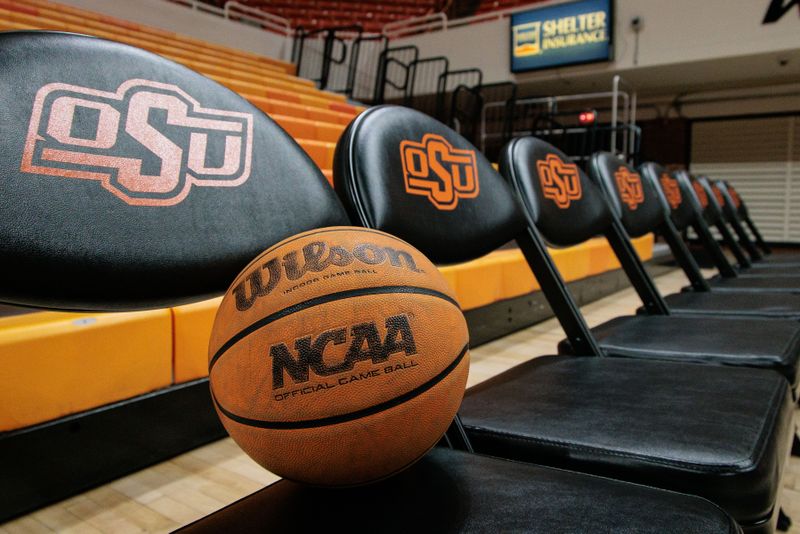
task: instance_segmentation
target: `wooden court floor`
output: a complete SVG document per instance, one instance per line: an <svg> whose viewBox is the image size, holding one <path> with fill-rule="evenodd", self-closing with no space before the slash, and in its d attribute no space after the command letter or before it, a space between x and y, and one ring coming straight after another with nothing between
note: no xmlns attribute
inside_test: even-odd
<svg viewBox="0 0 800 534"><path fill-rule="evenodd" d="M189 523L269 484L278 478L253 462L229 439L224 439L123 478L0 526L0 533L76 532L97 533L167 532ZM469 385L473 385L537 355L552 354L563 333L557 322L552 319L477 348L472 351ZM583 307L583 312L591 326L620 315L633 313L639 302L633 290L627 289ZM791 532L800 534L800 458L792 458L785 475L783 507L795 521ZM676 291L687 282L680 271L672 271L656 279L659 289L665 294Z"/></svg>

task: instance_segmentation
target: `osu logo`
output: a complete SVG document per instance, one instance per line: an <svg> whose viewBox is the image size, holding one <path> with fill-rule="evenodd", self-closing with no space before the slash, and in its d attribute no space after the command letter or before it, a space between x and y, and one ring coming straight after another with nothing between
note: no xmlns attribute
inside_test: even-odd
<svg viewBox="0 0 800 534"><path fill-rule="evenodd" d="M644 202L644 194L640 174L632 172L625 166L621 166L617 170L614 175L621 200L626 204L631 211L636 210L640 204Z"/></svg>
<svg viewBox="0 0 800 534"><path fill-rule="evenodd" d="M184 200L193 186L234 187L243 184L250 176L253 132L253 116L247 113L205 108L178 86L140 79L123 82L114 93L62 83L53 83L43 86L36 95L21 164L21 172L97 181L109 192L128 204L140 206L172 206Z"/></svg>
<svg viewBox="0 0 800 534"><path fill-rule="evenodd" d="M544 197L554 201L559 208L566 209L573 200L579 200L582 196L582 192L578 167L572 163L567 164L554 154L548 154L545 160L536 163Z"/></svg>
<svg viewBox="0 0 800 534"><path fill-rule="evenodd" d="M712 184L711 188L716 200L720 207L725 206L725 201L723 196L721 192L717 186Z"/></svg>
<svg viewBox="0 0 800 534"><path fill-rule="evenodd" d="M420 142L405 140L400 143L401 159L406 193L425 196L440 210L454 210L460 198L465 199L478 197L479 186L475 153L471 150L455 149L443 136L432 134L425 134Z"/></svg>
<svg viewBox="0 0 800 534"><path fill-rule="evenodd" d="M669 204L672 209L676 209L681 205L682 199L678 181L672 178L667 173L663 173L660 177L660 181L662 189Z"/></svg>
<svg viewBox="0 0 800 534"><path fill-rule="evenodd" d="M734 188L729 186L728 190L735 207L738 208L741 206L741 199L738 194L738 193Z"/></svg>
<svg viewBox="0 0 800 534"><path fill-rule="evenodd" d="M292 342L297 355L296 358L285 343L274 344L270 348L269 355L272 360L272 390L284 387L285 374L290 377L295 385L309 381L309 370L318 376L329 376L352 370L358 361L370 361L374 364L385 362L394 354L403 353L408 356L418 354L413 334L406 314L387 317L384 324L386 333L382 341L376 322L367 322L354 325L349 328L339 328L325 331L316 336L304 336L296 339ZM337 363L326 363L324 359L326 348L330 345L346 345L347 349L343 359L337 358Z"/></svg>
<svg viewBox="0 0 800 534"><path fill-rule="evenodd" d="M697 182L693 180L692 185L694 190L703 209L707 207L709 202L707 194L703 187Z"/></svg>

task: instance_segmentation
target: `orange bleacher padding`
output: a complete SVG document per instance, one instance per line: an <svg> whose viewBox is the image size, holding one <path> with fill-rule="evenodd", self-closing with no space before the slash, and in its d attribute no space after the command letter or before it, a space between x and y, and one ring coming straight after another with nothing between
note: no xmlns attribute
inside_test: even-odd
<svg viewBox="0 0 800 534"><path fill-rule="evenodd" d="M238 93L245 98L252 96L261 97L266 97L275 100L321 108L326 110L330 109L329 106L337 97L337 95L314 90L314 94L302 94L297 92L293 89L287 89L249 82L216 75L206 74L207 77L212 79L224 86Z"/></svg>
<svg viewBox="0 0 800 534"><path fill-rule="evenodd" d="M179 39L174 39L149 35L138 28L131 29L131 26L112 25L86 17L67 14L56 9L42 7L20 9L16 8L12 10L25 16L11 15L19 22L25 22L44 29L57 29L75 31L118 40L147 49L155 47L163 48L191 59L199 54L210 56L222 61L232 58L232 53L224 54L203 48L199 45L184 43ZM258 68L262 70L270 70L277 74L286 75L285 69L271 64L262 63L258 66L249 63L242 58L237 58L237 64L241 64L247 68ZM171 39L167 44L164 39ZM7 13L3 15L9 17ZM1 7L10 7L6 5Z"/></svg>
<svg viewBox="0 0 800 534"><path fill-rule="evenodd" d="M518 249L498 250L474 261L439 268L454 291L461 306L465 311L523 295L538 290L539 286ZM213 321L220 298L174 308L175 350L175 383L201 377L207 375L207 346ZM612 264L613 253L605 238L598 238L574 247L550 250L560 271L568 282L607 272L609 268L594 270ZM635 246L643 261L652 258L653 236L649 234L633 240ZM602 261L596 261L601 256L606 258Z"/></svg>
<svg viewBox="0 0 800 534"><path fill-rule="evenodd" d="M443 267L441 271L455 279L454 288L459 302L465 311L503 300L520 296L540 288L520 251L516 249L496 251L482 258L459 265ZM618 268L619 264L605 238L596 238L577 246L559 249L550 249L551 254L559 270L566 281L571 282ZM652 257L653 235L647 235L634 240L641 258L646 261Z"/></svg>
<svg viewBox="0 0 800 534"><path fill-rule="evenodd" d="M297 142L306 152L317 165L321 169L328 169L332 168L335 149L336 144L331 142L315 141L302 139L298 139Z"/></svg>
<svg viewBox="0 0 800 534"><path fill-rule="evenodd" d="M343 103L331 103L329 107L331 110L336 111L347 113L355 114L357 111L355 106L349 104Z"/></svg>
<svg viewBox="0 0 800 534"><path fill-rule="evenodd" d="M508 252L515 251L498 251L476 260L457 265L439 268L443 272L452 271L456 280L456 293L457 299L462 309L466 310L475 308L504 299L503 288L503 267L508 262L509 256Z"/></svg>
<svg viewBox="0 0 800 534"><path fill-rule="evenodd" d="M0 432L28 426L136 396L171 385L172 377L172 327L170 310L106 314L83 314L52 312L38 312L0 319Z"/></svg>
<svg viewBox="0 0 800 534"><path fill-rule="evenodd" d="M201 57L197 50L184 50L166 44L143 39L138 35L127 35L133 32L113 32L103 25L93 25L87 21L63 21L63 17L49 18L43 15L32 15L26 12L7 10L0 2L0 17L8 21L35 29L51 29L86 33L104 38L118 41L156 53L208 76L217 76L229 79L238 79L248 83L253 83L257 87L265 86L308 94L312 96L324 94L317 90L310 81L290 76L274 67L266 65L256 71L248 70L237 62L231 62L229 58ZM345 98L341 95L331 94L328 98L334 101L340 101Z"/></svg>
<svg viewBox="0 0 800 534"><path fill-rule="evenodd" d="M346 126L352 120L354 116L339 112L282 101L271 100L267 98L258 96L246 95L245 98L262 111L270 115L277 114L289 114L295 117L321 121L327 123Z"/></svg>
<svg viewBox="0 0 800 534"><path fill-rule="evenodd" d="M217 298L172 308L174 329L174 383L180 383L203 377L208 374L208 346L214 319L222 298Z"/></svg>
<svg viewBox="0 0 800 534"><path fill-rule="evenodd" d="M44 0L14 0L14 4L22 4L40 9L45 13L54 11L58 14L66 14L73 15L85 20L99 22L105 25L130 30L146 35L174 41L192 47L196 50L202 50L209 54L213 54L223 59L235 58L239 61L262 66L273 66L289 74L294 74L294 65L286 62L230 47L210 43L187 36L152 27L137 24L92 12Z"/></svg>
<svg viewBox="0 0 800 534"><path fill-rule="evenodd" d="M274 120L293 137L298 138L336 143L344 129L343 125L332 124L284 115L276 114L270 114L271 118Z"/></svg>
<svg viewBox="0 0 800 534"><path fill-rule="evenodd" d="M632 239L633 245L637 253L642 260L645 261L653 257L654 236L652 234L648 234L639 238Z"/></svg>

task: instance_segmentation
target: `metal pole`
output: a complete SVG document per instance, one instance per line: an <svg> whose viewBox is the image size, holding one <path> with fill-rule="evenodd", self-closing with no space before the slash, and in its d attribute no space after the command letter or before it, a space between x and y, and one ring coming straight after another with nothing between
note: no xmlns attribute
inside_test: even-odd
<svg viewBox="0 0 800 534"><path fill-rule="evenodd" d="M631 98L631 132L629 152L632 156L635 152L635 139L636 135L635 126L636 121L637 101L637 93L633 90Z"/></svg>
<svg viewBox="0 0 800 534"><path fill-rule="evenodd" d="M615 75L613 79L612 90L612 111L611 134L611 145L610 150L612 153L616 153L616 133L618 109L618 93L620 77L619 75Z"/></svg>

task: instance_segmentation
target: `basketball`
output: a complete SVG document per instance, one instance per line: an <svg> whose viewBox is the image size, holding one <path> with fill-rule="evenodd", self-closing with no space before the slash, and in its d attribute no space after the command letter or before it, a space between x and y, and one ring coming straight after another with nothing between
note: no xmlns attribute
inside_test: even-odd
<svg viewBox="0 0 800 534"><path fill-rule="evenodd" d="M468 337L465 319L444 277L421 252L390 234L364 228L334 227L310 231L286 239L256 257L238 276L224 296L214 322L209 349L210 384L215 407L228 433L251 458L273 473L298 482L326 486L357 485L384 478L411 465L437 443L456 414L464 392L469 368Z"/></svg>

